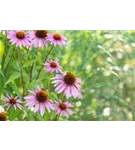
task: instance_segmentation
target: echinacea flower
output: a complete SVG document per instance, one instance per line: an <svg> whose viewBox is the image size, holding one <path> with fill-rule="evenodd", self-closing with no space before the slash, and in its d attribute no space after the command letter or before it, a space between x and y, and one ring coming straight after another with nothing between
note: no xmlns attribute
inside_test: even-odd
<svg viewBox="0 0 135 150"><path fill-rule="evenodd" d="M21 111L23 108L22 106L23 105L19 104L23 102L19 99L17 98L19 97L14 97L6 95L8 96L3 98L3 100L7 103L3 106L7 106L7 112L9 110L11 106L14 106L15 111L18 107Z"/></svg>
<svg viewBox="0 0 135 150"><path fill-rule="evenodd" d="M16 45L18 48L18 46L21 47L23 46L28 48L29 47L31 43L30 44L29 34L25 32L27 31L25 31L19 30L17 31L8 31L7 33L7 37L10 41L11 43Z"/></svg>
<svg viewBox="0 0 135 150"><path fill-rule="evenodd" d="M69 114L72 114L72 110L68 108L73 107L72 104L67 101L68 102L62 102L60 99L60 101L55 104L54 103L54 108L57 112L57 114L61 116L61 115L65 115L63 116L68 117Z"/></svg>
<svg viewBox="0 0 135 150"><path fill-rule="evenodd" d="M48 35L48 31L44 30L36 30L38 31L33 31L30 33L31 45L32 46L34 46L36 48L43 48L44 46L47 47L47 40L46 40Z"/></svg>
<svg viewBox="0 0 135 150"><path fill-rule="evenodd" d="M82 93L81 84L81 80L73 74L69 72L64 75L56 75L56 77L52 78L53 81L52 82L56 88L55 89L58 94L64 92L64 94L66 97L67 98L71 97L78 98L82 98Z"/></svg>
<svg viewBox="0 0 135 150"><path fill-rule="evenodd" d="M54 72L58 73L59 71L61 73L62 72L62 68L61 67L57 61L51 60L51 61L44 63L44 65L47 73L48 72L52 72L50 73Z"/></svg>
<svg viewBox="0 0 135 150"><path fill-rule="evenodd" d="M51 44L55 46L58 45L66 45L67 38L64 36L60 34L48 34L47 41L50 41Z"/></svg>
<svg viewBox="0 0 135 150"><path fill-rule="evenodd" d="M7 121L8 120L7 115L7 113L3 111L0 110L0 121Z"/></svg>
<svg viewBox="0 0 135 150"><path fill-rule="evenodd" d="M30 110L33 106L34 108L34 112L38 112L38 110L43 117L45 110L46 108L48 111L49 113L51 108L52 110L53 108L53 104L52 104L50 99L49 99L47 91L44 89L42 89L38 86L36 90L35 91L29 90L29 93L32 94L23 98L26 100L26 107L27 105Z"/></svg>

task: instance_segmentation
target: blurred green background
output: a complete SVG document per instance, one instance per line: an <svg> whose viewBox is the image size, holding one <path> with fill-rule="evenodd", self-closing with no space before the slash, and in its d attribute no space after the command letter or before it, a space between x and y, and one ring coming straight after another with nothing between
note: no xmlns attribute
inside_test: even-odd
<svg viewBox="0 0 135 150"><path fill-rule="evenodd" d="M90 120L94 121L107 120L135 120L135 31L82 31L68 30L66 31L50 31L53 32L59 32L68 38L68 43L66 47L57 46L53 51L49 57L49 59L54 59L58 60L62 67L64 72L72 72L76 74L83 82L82 86L83 92L83 100L75 99L69 99L75 106L73 111L74 113L68 120L78 121L79 120ZM1 63L0 82L2 96L6 93L17 95L21 97L20 91L22 90L21 85L18 58L17 54L14 49L9 46L6 57L3 58L3 63ZM35 54L36 50L30 51L30 59L33 61L28 61L28 53L26 50L22 50L23 52L23 61L24 75L27 89L30 89L40 83L40 84L46 88L47 84L45 79L48 78L48 74L43 71L39 81L33 80L32 85L28 84L28 78L29 68L32 63L35 62ZM47 49L40 51L36 58L36 69L38 70L41 66L42 63L47 53ZM37 71L35 70L33 73L33 78L37 77ZM1 41L5 42L4 41L4 37L0 37Z"/></svg>
<svg viewBox="0 0 135 150"><path fill-rule="evenodd" d="M81 78L83 82L83 93L84 97L82 101L74 100L76 106L75 111L70 120L135 120L135 31L62 31L64 35L68 38L68 45L65 49L56 51L55 55L62 64L65 70L74 72L77 76Z"/></svg>

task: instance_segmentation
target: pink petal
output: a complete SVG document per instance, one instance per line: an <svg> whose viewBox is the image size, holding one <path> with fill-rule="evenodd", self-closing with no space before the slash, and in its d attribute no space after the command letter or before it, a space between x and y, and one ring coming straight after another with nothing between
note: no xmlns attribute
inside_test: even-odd
<svg viewBox="0 0 135 150"><path fill-rule="evenodd" d="M40 104L40 111L42 117L44 114L45 108L44 104Z"/></svg>
<svg viewBox="0 0 135 150"><path fill-rule="evenodd" d="M79 83L81 83L81 80L78 78L76 78L76 82Z"/></svg>
<svg viewBox="0 0 135 150"><path fill-rule="evenodd" d="M59 108L59 104L55 104L54 107L55 110L58 110Z"/></svg>
<svg viewBox="0 0 135 150"><path fill-rule="evenodd" d="M31 100L35 99L35 96L25 96L24 99L27 99Z"/></svg>
<svg viewBox="0 0 135 150"><path fill-rule="evenodd" d="M38 102L35 106L34 112L37 112L39 110L39 106Z"/></svg>
<svg viewBox="0 0 135 150"><path fill-rule="evenodd" d="M78 90L75 86L72 86L71 89L72 96L75 98L79 96L80 94Z"/></svg>
<svg viewBox="0 0 135 150"><path fill-rule="evenodd" d="M28 92L34 95L36 94L36 92L31 90L28 90Z"/></svg>
<svg viewBox="0 0 135 150"><path fill-rule="evenodd" d="M16 103L14 106L14 107L16 111Z"/></svg>
<svg viewBox="0 0 135 150"><path fill-rule="evenodd" d="M79 88L77 89L81 90L81 85L76 82L75 84L76 88Z"/></svg>
<svg viewBox="0 0 135 150"><path fill-rule="evenodd" d="M23 108L20 104L16 104L19 109L22 110Z"/></svg>
<svg viewBox="0 0 135 150"><path fill-rule="evenodd" d="M59 90L57 92L58 94L64 91L66 87L66 84L64 82L63 84Z"/></svg>
<svg viewBox="0 0 135 150"><path fill-rule="evenodd" d="M46 108L49 113L51 112L49 107L46 105L45 106Z"/></svg>
<svg viewBox="0 0 135 150"><path fill-rule="evenodd" d="M9 108L10 110L11 104L9 104L7 110L8 112Z"/></svg>
<svg viewBox="0 0 135 150"><path fill-rule="evenodd" d="M41 91L41 90L40 86L37 86L37 91Z"/></svg>
<svg viewBox="0 0 135 150"><path fill-rule="evenodd" d="M67 109L67 112L70 114L72 114L72 111L69 109Z"/></svg>
<svg viewBox="0 0 135 150"><path fill-rule="evenodd" d="M64 92L64 93L66 97L67 98L71 97L70 86L67 86Z"/></svg>
<svg viewBox="0 0 135 150"><path fill-rule="evenodd" d="M52 81L52 83L61 83L63 81L61 80L56 80Z"/></svg>
<svg viewBox="0 0 135 150"><path fill-rule="evenodd" d="M59 84L55 90L55 92L56 90L58 94L62 92L66 87L66 85L63 81L63 83Z"/></svg>
<svg viewBox="0 0 135 150"><path fill-rule="evenodd" d="M68 114L66 112L62 113L64 114L64 116L68 118Z"/></svg>
<svg viewBox="0 0 135 150"><path fill-rule="evenodd" d="M58 109L57 114L61 115L63 112L61 109Z"/></svg>
<svg viewBox="0 0 135 150"><path fill-rule="evenodd" d="M62 75L58 75L55 77L51 79L63 79L64 76Z"/></svg>
<svg viewBox="0 0 135 150"><path fill-rule="evenodd" d="M7 102L9 102L9 99L6 97L4 97L3 100Z"/></svg>
<svg viewBox="0 0 135 150"><path fill-rule="evenodd" d="M66 103L65 101L66 106L69 107L73 107L73 105L67 101Z"/></svg>

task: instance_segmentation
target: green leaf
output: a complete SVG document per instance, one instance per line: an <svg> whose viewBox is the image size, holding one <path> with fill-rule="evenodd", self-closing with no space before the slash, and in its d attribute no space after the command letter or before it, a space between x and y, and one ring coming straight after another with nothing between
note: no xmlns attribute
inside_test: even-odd
<svg viewBox="0 0 135 150"><path fill-rule="evenodd" d="M16 109L16 111L12 105L8 112L8 118L11 122L12 121L16 118L21 114L21 110L20 109Z"/></svg>
<svg viewBox="0 0 135 150"><path fill-rule="evenodd" d="M56 100L58 100L58 97L56 93L52 92L51 93L50 95L52 96L50 97Z"/></svg>
<svg viewBox="0 0 135 150"><path fill-rule="evenodd" d="M4 76L2 77L5 78L5 76L2 70L0 68L0 75Z"/></svg>
<svg viewBox="0 0 135 150"><path fill-rule="evenodd" d="M9 84L9 88L10 86L12 88L12 92L15 91L16 95L20 97L22 96L19 89L16 85Z"/></svg>
<svg viewBox="0 0 135 150"><path fill-rule="evenodd" d="M35 121L35 119L33 115L34 114L30 112L27 116L28 121Z"/></svg>
<svg viewBox="0 0 135 150"><path fill-rule="evenodd" d="M49 118L47 118L51 121L56 117L56 113L58 113L54 110L52 110L49 115ZM46 119L46 118L45 117L45 119Z"/></svg>
<svg viewBox="0 0 135 150"><path fill-rule="evenodd" d="M37 61L35 60L30 60L32 61L27 61L27 62L23 64L23 68L30 66Z"/></svg>
<svg viewBox="0 0 135 150"><path fill-rule="evenodd" d="M5 78L4 74L2 70L0 70L0 94L2 92L4 88Z"/></svg>
<svg viewBox="0 0 135 150"><path fill-rule="evenodd" d="M44 118L39 114L41 113L37 113L37 117L39 121L44 121ZM45 111L45 113L46 113L46 112Z"/></svg>
<svg viewBox="0 0 135 150"><path fill-rule="evenodd" d="M5 85L6 85L11 82L20 77L20 73L18 72L14 72L10 77L6 83Z"/></svg>
<svg viewBox="0 0 135 150"><path fill-rule="evenodd" d="M10 64L11 59L12 51L13 53L13 48L11 46L8 50L8 52L6 56L6 60L5 58L4 63L3 69L5 69L7 66L9 62Z"/></svg>
<svg viewBox="0 0 135 150"><path fill-rule="evenodd" d="M39 85L39 81L37 80L33 80L31 83L27 82L29 83L25 83L27 84L25 85L27 89L33 89L33 87L35 87Z"/></svg>

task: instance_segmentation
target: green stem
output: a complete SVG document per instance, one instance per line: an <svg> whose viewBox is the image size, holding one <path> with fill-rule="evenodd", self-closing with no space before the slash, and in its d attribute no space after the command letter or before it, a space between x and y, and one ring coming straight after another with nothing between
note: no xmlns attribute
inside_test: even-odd
<svg viewBox="0 0 135 150"><path fill-rule="evenodd" d="M30 78L29 82L31 83L32 81L32 77L33 69L35 64L34 62L31 66L30 71ZM37 55L39 50L39 48L38 48L35 55Z"/></svg>
<svg viewBox="0 0 135 150"><path fill-rule="evenodd" d="M53 44L51 48L50 49L50 50L44 60L44 63L43 64L47 61L49 55L53 49L54 45ZM42 70L44 66L42 65L42 66L39 71L36 79L38 79Z"/></svg>
<svg viewBox="0 0 135 150"><path fill-rule="evenodd" d="M22 62L22 57L21 52L19 47L18 49L18 55L20 64L20 68L21 78L23 91L23 97L25 94L25 85L23 75Z"/></svg>
<svg viewBox="0 0 135 150"><path fill-rule="evenodd" d="M50 72L49 74L50 78L49 83L49 88L51 94L52 88L51 79L52 77Z"/></svg>
<svg viewBox="0 0 135 150"><path fill-rule="evenodd" d="M53 121L58 121L60 116L61 115L56 114L55 119L54 117Z"/></svg>
<svg viewBox="0 0 135 150"><path fill-rule="evenodd" d="M4 45L5 43L4 47L4 51L2 63L2 69L4 65L4 61L6 57L7 49L7 31L5 31L5 41ZM2 34L2 31L1 32Z"/></svg>
<svg viewBox="0 0 135 150"><path fill-rule="evenodd" d="M30 69L30 79L29 81L31 84L32 80L32 76L34 65L34 63L33 63Z"/></svg>
<svg viewBox="0 0 135 150"><path fill-rule="evenodd" d="M60 97L60 98L63 102L64 93L62 93Z"/></svg>
<svg viewBox="0 0 135 150"><path fill-rule="evenodd" d="M14 56L14 49L10 57L10 59L5 69L5 70L9 70L7 69L10 68L11 62Z"/></svg>

